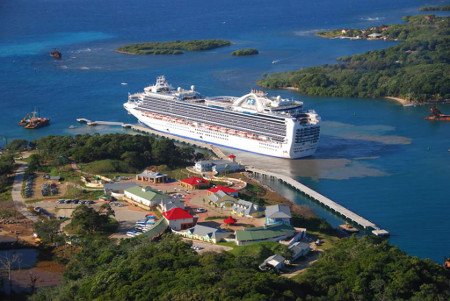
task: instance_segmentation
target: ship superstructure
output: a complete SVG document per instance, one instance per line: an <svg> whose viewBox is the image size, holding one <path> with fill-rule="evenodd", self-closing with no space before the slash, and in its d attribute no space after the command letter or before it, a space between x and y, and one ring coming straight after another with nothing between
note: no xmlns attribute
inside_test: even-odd
<svg viewBox="0 0 450 301"><path fill-rule="evenodd" d="M144 88L144 92L130 95L124 106L126 110L137 118L140 122L153 129L188 138L265 155L286 158L299 158L312 155L315 151L318 143L320 130L320 116L312 110L304 111L302 102L279 97L270 97L263 91L253 90L241 97L226 96L210 97L203 97L196 91L194 86L187 90L180 88L174 89L167 81L164 76L159 76L154 85Z"/></svg>

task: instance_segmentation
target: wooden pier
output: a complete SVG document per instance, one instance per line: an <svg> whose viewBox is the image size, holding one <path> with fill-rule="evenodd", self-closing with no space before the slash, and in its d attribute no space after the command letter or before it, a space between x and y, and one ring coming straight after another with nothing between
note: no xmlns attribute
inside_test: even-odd
<svg viewBox="0 0 450 301"><path fill-rule="evenodd" d="M353 212L341 205L324 196L303 184L297 181L290 177L275 173L255 168L247 165L246 170L256 175L259 175L273 179L277 179L282 182L303 193L310 198L316 201L324 206L330 210L342 216L346 219L358 225L367 230L371 230L374 235L381 236L388 236L389 232L382 229L372 222Z"/></svg>

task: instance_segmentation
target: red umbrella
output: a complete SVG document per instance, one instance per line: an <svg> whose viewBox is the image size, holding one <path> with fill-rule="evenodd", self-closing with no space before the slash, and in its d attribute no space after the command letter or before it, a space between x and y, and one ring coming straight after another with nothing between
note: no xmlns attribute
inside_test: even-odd
<svg viewBox="0 0 450 301"><path fill-rule="evenodd" d="M234 224L238 221L237 220L230 216L229 217L223 220L225 224L230 225Z"/></svg>

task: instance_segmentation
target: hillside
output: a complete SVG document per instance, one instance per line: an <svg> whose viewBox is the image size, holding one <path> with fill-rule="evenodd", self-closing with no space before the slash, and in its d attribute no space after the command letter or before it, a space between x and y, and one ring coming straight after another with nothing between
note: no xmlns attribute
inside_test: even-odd
<svg viewBox="0 0 450 301"><path fill-rule="evenodd" d="M422 102L427 101L438 101L450 98L450 68L449 64L450 52L449 25L450 21L449 17L438 17L430 15L404 17L404 24L386 26L385 30L379 33L386 39L399 41L398 45L381 50L370 51L366 53L338 58L338 64L305 68L295 71L270 74L261 79L257 84L269 88L277 88L294 87L301 93L310 95L327 96L367 97L371 98L380 97L395 97ZM327 33L321 32L321 36L332 37L343 31L332 31ZM351 34L361 32L357 30L345 30Z"/></svg>

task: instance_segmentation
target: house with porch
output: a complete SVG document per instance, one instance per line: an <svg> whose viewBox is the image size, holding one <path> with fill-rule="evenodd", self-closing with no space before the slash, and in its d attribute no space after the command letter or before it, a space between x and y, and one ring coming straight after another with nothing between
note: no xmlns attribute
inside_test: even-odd
<svg viewBox="0 0 450 301"><path fill-rule="evenodd" d="M168 211L162 213L163 216L167 221L170 228L177 231L182 230L184 230L193 227L195 223L194 222L194 217L187 211L183 209L176 207L177 208L173 208Z"/></svg>
<svg viewBox="0 0 450 301"><path fill-rule="evenodd" d="M290 225L290 221L292 216L291 213L289 206L285 205L277 204L275 205L267 206L265 211L266 223L268 225L273 224L282 223Z"/></svg>
<svg viewBox="0 0 450 301"><path fill-rule="evenodd" d="M217 243L232 235L232 232L226 231L222 229L208 226L204 225L197 224L193 227L179 232L174 231L175 234L181 235L187 238L203 241L211 243Z"/></svg>
<svg viewBox="0 0 450 301"><path fill-rule="evenodd" d="M245 217L260 217L264 215L264 211L263 207L260 206L251 202L240 199L232 206L232 214L234 214Z"/></svg>

